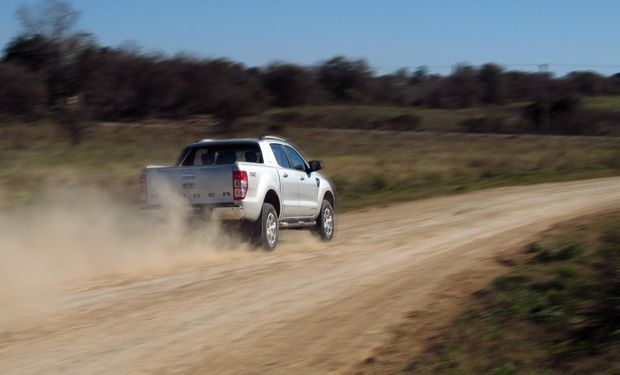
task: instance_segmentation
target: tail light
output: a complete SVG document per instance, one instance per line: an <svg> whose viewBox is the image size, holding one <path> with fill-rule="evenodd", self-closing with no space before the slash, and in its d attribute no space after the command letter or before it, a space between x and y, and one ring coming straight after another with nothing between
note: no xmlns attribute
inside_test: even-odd
<svg viewBox="0 0 620 375"><path fill-rule="evenodd" d="M140 187L141 197L143 202L146 202L147 198L147 182L146 175L141 175L140 178Z"/></svg>
<svg viewBox="0 0 620 375"><path fill-rule="evenodd" d="M233 171L232 177L233 179L233 194L234 200L242 200L246 197L248 189L248 176L246 171Z"/></svg>

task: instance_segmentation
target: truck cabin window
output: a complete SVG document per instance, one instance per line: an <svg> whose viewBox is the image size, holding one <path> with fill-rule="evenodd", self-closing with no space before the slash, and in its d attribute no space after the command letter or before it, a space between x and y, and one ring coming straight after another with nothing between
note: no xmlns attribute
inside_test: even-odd
<svg viewBox="0 0 620 375"><path fill-rule="evenodd" d="M202 146L198 146L187 149L182 157L182 162L181 166L199 166L222 165L231 164L238 162L263 163L263 158L258 145L256 144L240 143L242 144L214 144Z"/></svg>
<svg viewBox="0 0 620 375"><path fill-rule="evenodd" d="M285 149L291 164L293 168L301 171L305 171L308 169L307 164L301 155L292 148L288 146L285 146Z"/></svg>

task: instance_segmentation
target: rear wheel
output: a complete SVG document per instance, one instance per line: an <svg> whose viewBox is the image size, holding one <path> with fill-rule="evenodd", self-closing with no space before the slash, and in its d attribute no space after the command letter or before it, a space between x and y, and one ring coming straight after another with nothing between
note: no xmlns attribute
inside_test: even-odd
<svg viewBox="0 0 620 375"><path fill-rule="evenodd" d="M268 251L271 251L275 249L279 240L279 225L277 212L272 204L268 203L264 203L259 218L255 223L254 238L254 242L259 246Z"/></svg>
<svg viewBox="0 0 620 375"><path fill-rule="evenodd" d="M328 200L323 200L320 213L316 223L315 232L320 236L323 241L329 241L333 238L335 230L335 216L333 208L331 204Z"/></svg>

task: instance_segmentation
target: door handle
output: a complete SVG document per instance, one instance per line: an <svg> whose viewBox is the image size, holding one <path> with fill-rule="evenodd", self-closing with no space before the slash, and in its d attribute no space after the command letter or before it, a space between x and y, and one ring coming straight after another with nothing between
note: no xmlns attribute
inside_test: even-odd
<svg viewBox="0 0 620 375"><path fill-rule="evenodd" d="M289 177L288 176L288 174L284 173L283 176L285 178Z"/></svg>
<svg viewBox="0 0 620 375"><path fill-rule="evenodd" d="M195 177L195 175L191 174L185 174L180 176L182 177L180 178L185 179L194 179Z"/></svg>
<svg viewBox="0 0 620 375"><path fill-rule="evenodd" d="M300 179L300 180L304 181L302 180L305 180L305 177L301 176Z"/></svg>

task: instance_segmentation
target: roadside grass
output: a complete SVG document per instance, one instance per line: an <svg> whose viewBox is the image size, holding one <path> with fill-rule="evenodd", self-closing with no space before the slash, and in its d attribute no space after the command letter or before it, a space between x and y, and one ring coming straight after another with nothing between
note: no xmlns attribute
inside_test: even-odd
<svg viewBox="0 0 620 375"><path fill-rule="evenodd" d="M360 131L309 130L286 128L277 133L286 137L299 147L309 159L322 159L325 165L324 173L334 182L338 195L338 207L347 209L500 186L581 179L620 175L620 139L588 139L561 137L512 136L508 137L402 133L379 134ZM44 191L72 185L94 187L108 191L129 204L138 200L138 175L146 164L171 165L184 145L202 138L238 136L257 136L271 131L264 127L245 127L233 134L218 134L213 127L187 124L144 125L136 124L116 124L92 127L81 145L71 147L66 136L51 124L5 124L0 127L0 194L2 207L14 207L44 198Z"/></svg>
<svg viewBox="0 0 620 375"><path fill-rule="evenodd" d="M497 278L470 301L462 315L430 341L424 354L415 358L407 358L406 353L401 353L401 373L423 374L620 374L620 211L586 219L561 225L552 230L539 242L530 244L524 249L527 260L507 274Z"/></svg>
<svg viewBox="0 0 620 375"><path fill-rule="evenodd" d="M387 203L402 200L424 198L429 196L458 193L485 188L550 181L559 181L616 175L620 173L619 140L589 140L561 138L509 137L477 137L441 135L344 133L316 131L311 137L289 137L312 157L320 157L326 160L326 173L332 178L339 193L344 207L357 207Z"/></svg>

